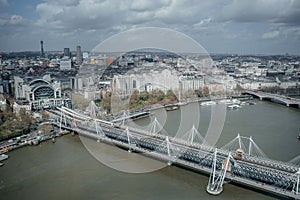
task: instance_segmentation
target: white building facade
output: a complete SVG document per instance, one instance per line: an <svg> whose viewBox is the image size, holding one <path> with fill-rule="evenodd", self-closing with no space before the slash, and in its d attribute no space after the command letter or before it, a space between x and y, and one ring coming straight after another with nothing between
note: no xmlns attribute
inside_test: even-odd
<svg viewBox="0 0 300 200"><path fill-rule="evenodd" d="M60 70L71 70L71 59L65 58L64 58L60 60Z"/></svg>
<svg viewBox="0 0 300 200"><path fill-rule="evenodd" d="M170 89L174 90L175 91L179 89L179 79L174 70L167 69L164 69L160 70L153 71L155 70L153 70L139 74L118 75L114 76L112 83L112 88L113 92L114 92L121 95L127 95L131 94L134 90L137 90L141 92L143 91L147 91L149 92L157 89L162 91L165 93Z"/></svg>
<svg viewBox="0 0 300 200"><path fill-rule="evenodd" d="M15 97L18 103L18 100L25 100L29 103L31 108L34 110L49 108L59 107L61 106L63 101L62 99L60 82L48 82L47 80L43 79L35 79L28 83L27 83L21 78L16 76L14 77L15 83Z"/></svg>
<svg viewBox="0 0 300 200"><path fill-rule="evenodd" d="M138 90L139 92L146 91L150 92L150 91L158 89L166 93L170 89L174 91L175 93L188 91L193 90L202 89L204 86L204 80L202 77L190 76L183 76L179 74L174 70L167 68L155 70L150 70L150 71L138 74L118 75L114 76L112 83L112 89L114 93L125 96L131 94L134 90Z"/></svg>

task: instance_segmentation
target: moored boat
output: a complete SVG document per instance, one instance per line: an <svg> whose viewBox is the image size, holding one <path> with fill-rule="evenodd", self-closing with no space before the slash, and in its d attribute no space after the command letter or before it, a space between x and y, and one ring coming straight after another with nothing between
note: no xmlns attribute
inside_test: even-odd
<svg viewBox="0 0 300 200"><path fill-rule="evenodd" d="M206 101L208 102L203 102L202 101L201 106L207 106L214 105L217 103L213 101Z"/></svg>
<svg viewBox="0 0 300 200"><path fill-rule="evenodd" d="M0 161L4 160L8 158L8 155L4 154L1 154L0 157Z"/></svg>
<svg viewBox="0 0 300 200"><path fill-rule="evenodd" d="M179 106L168 106L170 107L166 107L166 111L171 111L179 109Z"/></svg>
<svg viewBox="0 0 300 200"><path fill-rule="evenodd" d="M242 106L235 104L227 106L227 109L232 110L240 108Z"/></svg>

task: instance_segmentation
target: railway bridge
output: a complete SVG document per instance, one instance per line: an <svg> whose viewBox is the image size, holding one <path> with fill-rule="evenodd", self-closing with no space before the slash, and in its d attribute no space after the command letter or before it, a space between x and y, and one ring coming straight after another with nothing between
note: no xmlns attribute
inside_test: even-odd
<svg viewBox="0 0 300 200"><path fill-rule="evenodd" d="M220 194L223 190L223 185L226 180L231 181L283 197L296 199L300 199L300 170L299 166L266 158L262 151L251 137L246 137L239 135L230 142L222 147L218 148L209 146L199 132L193 127L186 133L179 136L171 136L167 135L157 120L153 120L149 130L144 130L128 127L123 122L122 125L111 122L90 117L65 107L61 107L51 113L52 123L60 128L61 131L65 129L72 131L82 135L94 138L99 141L124 147L130 152L140 152L144 153L148 156L165 162L169 165L177 165L182 166L204 173L210 174L208 184L206 189L208 193L215 195Z"/></svg>

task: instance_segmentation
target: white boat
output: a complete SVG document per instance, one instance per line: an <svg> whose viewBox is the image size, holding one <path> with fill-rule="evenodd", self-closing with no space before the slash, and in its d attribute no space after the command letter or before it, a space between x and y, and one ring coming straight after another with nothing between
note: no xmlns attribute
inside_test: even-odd
<svg viewBox="0 0 300 200"><path fill-rule="evenodd" d="M231 105L229 105L228 104L227 109L232 110L240 108L242 106L235 104Z"/></svg>
<svg viewBox="0 0 300 200"><path fill-rule="evenodd" d="M222 104L231 104L233 102L229 99L222 99L224 100L220 100L219 103Z"/></svg>
<svg viewBox="0 0 300 200"><path fill-rule="evenodd" d="M1 154L0 157L0 161L2 161L8 158L8 155L4 154Z"/></svg>
<svg viewBox="0 0 300 200"><path fill-rule="evenodd" d="M207 106L214 105L217 103L213 101L206 101L208 102L203 102L199 105L203 106Z"/></svg>
<svg viewBox="0 0 300 200"><path fill-rule="evenodd" d="M236 99L223 99L225 100L220 100L219 103L229 105L235 104L239 104L242 102L240 100Z"/></svg>
<svg viewBox="0 0 300 200"><path fill-rule="evenodd" d="M240 106L241 104L241 106L250 105L248 102L241 102Z"/></svg>
<svg viewBox="0 0 300 200"><path fill-rule="evenodd" d="M235 104L240 104L242 102L240 100L236 99L232 99L232 103Z"/></svg>

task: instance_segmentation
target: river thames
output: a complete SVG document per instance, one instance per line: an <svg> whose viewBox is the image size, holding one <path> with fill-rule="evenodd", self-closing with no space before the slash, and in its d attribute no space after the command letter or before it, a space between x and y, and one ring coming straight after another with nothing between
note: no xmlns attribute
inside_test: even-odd
<svg viewBox="0 0 300 200"><path fill-rule="evenodd" d="M154 172L138 174L125 173L109 168L95 159L86 149L78 136L67 135L56 139L56 144L49 141L36 146L28 146L8 153L9 159L5 161L5 165L0 168L0 189L1 199L122 199L229 199L274 199L274 197L249 189L230 184L225 184L223 193L219 196L211 196L205 192L208 180L207 176L173 166L169 166ZM296 138L300 130L300 110L264 101L255 101L256 105L243 107L237 110L226 111L226 117L222 133L216 146L222 146L234 138L239 133L244 136L252 136L255 142L269 158L285 161L290 160L300 154L300 142ZM167 112L167 119L164 128L171 133L176 133L180 122L185 124L184 120L191 121L190 113L200 112L199 132L204 136L207 131L211 113L211 106L202 106L197 110L199 104L189 104L177 110ZM150 120L147 118L136 121L140 125L146 125ZM118 148L111 145L109 148ZM183 124L183 129L188 128Z"/></svg>

